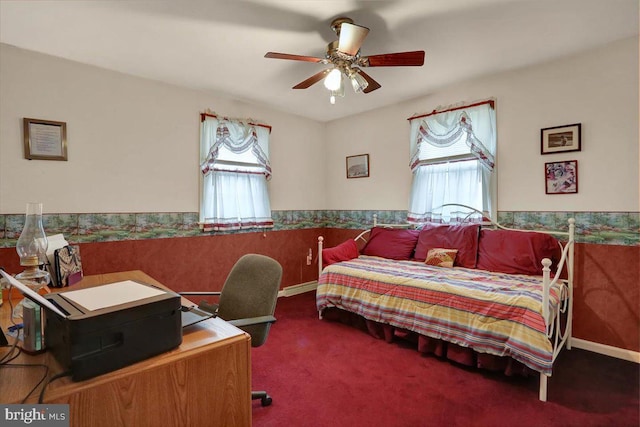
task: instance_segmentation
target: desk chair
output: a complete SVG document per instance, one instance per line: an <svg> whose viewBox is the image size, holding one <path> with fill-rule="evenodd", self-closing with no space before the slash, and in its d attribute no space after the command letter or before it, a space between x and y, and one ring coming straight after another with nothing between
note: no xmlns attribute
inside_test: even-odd
<svg viewBox="0 0 640 427"><path fill-rule="evenodd" d="M276 321L274 315L282 274L282 267L277 261L266 256L255 254L248 254L241 257L233 267L226 279L221 292L181 292L181 295L219 295L218 304L212 304L202 301L199 306L202 309L211 312L248 333L251 337L251 347L259 347L265 343L271 324ZM261 406L269 406L272 402L272 398L264 391L252 391L252 400L261 399Z"/></svg>

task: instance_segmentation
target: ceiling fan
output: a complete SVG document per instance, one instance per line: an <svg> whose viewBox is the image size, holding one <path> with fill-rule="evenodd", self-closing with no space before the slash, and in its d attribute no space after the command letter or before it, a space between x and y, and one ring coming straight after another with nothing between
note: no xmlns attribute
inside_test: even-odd
<svg viewBox="0 0 640 427"><path fill-rule="evenodd" d="M328 43L327 52L324 58L273 52L266 53L265 58L283 59L328 64L333 66L321 71L294 86L293 89L306 89L323 79L325 87L331 91L331 104L335 103L335 96L344 96L343 76L350 81L355 92L371 93L382 86L360 68L367 67L398 66L422 66L424 62L425 51L415 51L383 54L370 56L361 56L360 49L364 40L369 32L368 28L355 24L352 19L345 17L340 17L332 20L331 27L338 36L338 40Z"/></svg>

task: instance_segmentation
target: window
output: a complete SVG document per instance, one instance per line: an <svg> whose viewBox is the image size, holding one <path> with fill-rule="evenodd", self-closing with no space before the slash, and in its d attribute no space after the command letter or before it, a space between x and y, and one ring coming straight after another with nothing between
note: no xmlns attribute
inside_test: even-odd
<svg viewBox="0 0 640 427"><path fill-rule="evenodd" d="M411 168L413 176L408 215L408 221L418 223L430 221L435 222L453 222L460 219L458 215L468 215L459 207L446 205L455 203L469 206L494 219L496 214L495 151L496 144L495 129L495 113L492 100L471 106L451 108L441 112L411 118Z"/></svg>
<svg viewBox="0 0 640 427"><path fill-rule="evenodd" d="M201 114L201 163L200 168L203 175L200 214L200 223L204 231L223 231L253 228L264 228L273 227L267 183L271 175L271 169L269 161L269 135L271 128L266 125L253 124L247 121L233 120L207 114Z"/></svg>

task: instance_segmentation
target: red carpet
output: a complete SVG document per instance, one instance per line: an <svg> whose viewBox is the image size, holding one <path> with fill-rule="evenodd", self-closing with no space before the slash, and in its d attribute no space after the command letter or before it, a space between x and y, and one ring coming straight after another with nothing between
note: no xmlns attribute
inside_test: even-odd
<svg viewBox="0 0 640 427"><path fill-rule="evenodd" d="M538 377L518 378L488 373L459 366L433 356L424 356L401 343L388 343L371 337L363 331L335 322L319 319L315 307L315 292L279 299L276 311L278 322L274 324L266 344L252 350L253 380L254 389L267 390L273 398L273 405L261 408L259 401L253 401L253 426L479 426L639 426L639 365L581 350L563 351L549 380L548 403L538 401Z"/></svg>

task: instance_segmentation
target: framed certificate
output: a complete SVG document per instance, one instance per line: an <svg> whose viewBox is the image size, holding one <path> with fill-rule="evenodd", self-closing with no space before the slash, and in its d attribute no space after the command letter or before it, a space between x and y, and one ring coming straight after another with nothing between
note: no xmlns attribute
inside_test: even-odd
<svg viewBox="0 0 640 427"><path fill-rule="evenodd" d="M67 161L66 123L63 122L25 118L23 120L25 158L31 160L58 160Z"/></svg>

